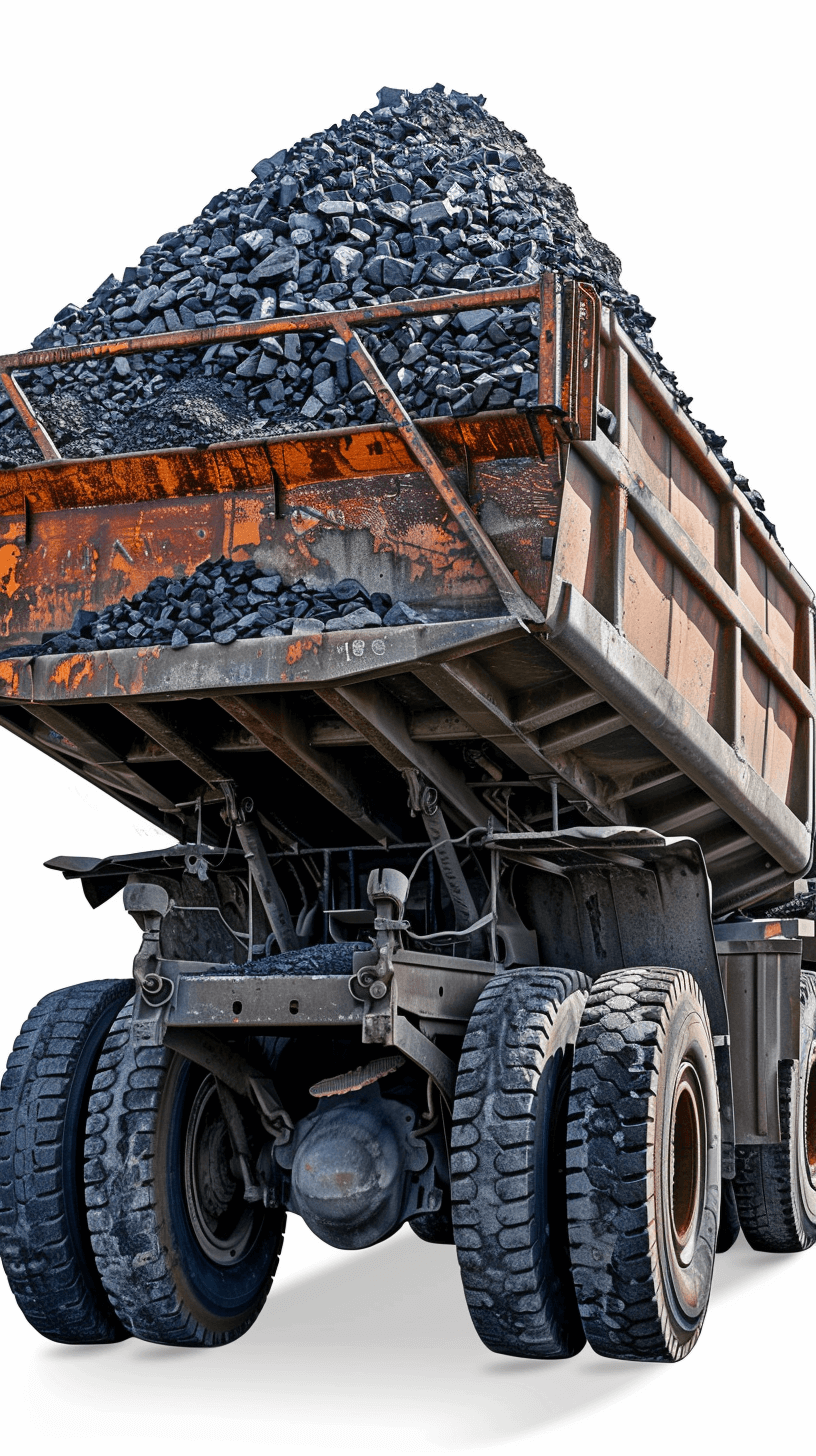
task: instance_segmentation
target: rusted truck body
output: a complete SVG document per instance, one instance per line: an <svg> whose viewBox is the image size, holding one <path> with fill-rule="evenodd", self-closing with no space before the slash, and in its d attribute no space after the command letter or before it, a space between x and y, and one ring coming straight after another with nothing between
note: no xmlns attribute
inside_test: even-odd
<svg viewBox="0 0 816 1456"><path fill-rule="evenodd" d="M83 1336L49 1285L32 1295L21 1225L25 1178L5 1211L4 1260L24 1313L53 1339L118 1338L127 1332L164 1343L223 1344L251 1324L269 1288L287 1208L337 1247L365 1247L409 1223L424 1239L456 1243L468 1302L479 1336L497 1352L546 1358L592 1347L618 1358L679 1359L694 1346L705 1314L713 1256L743 1231L758 1248L807 1248L816 1238L816 965L806 881L813 851L814 595L646 360L589 286L545 275L541 283L480 296L478 306L539 303L539 403L521 411L412 421L379 373L359 334L376 321L475 307L473 294L416 300L343 314L308 315L96 346L96 353L159 349L293 329L335 329L383 406L384 424L101 459L61 460L32 414L12 371L87 355L68 349L0 359L2 380L47 457L39 465L0 472L0 622L9 644L68 628L78 608L96 609L220 556L319 585L350 577L409 604L424 620L408 625L235 641L0 659L0 724L174 835L177 849L99 861L55 860L95 904L120 889L144 933L131 981L103 997L84 1087L86 1211L71 1226L84 1255ZM153 1137L147 1160L165 1168L141 1212L126 1191L121 1146ZM30 1131L36 1075L8 1072L12 1115ZM148 1129L128 1123L128 1088L150 1085ZM771 1171L780 1183L779 1209L757 1210ZM791 902L788 916L751 909Z"/></svg>

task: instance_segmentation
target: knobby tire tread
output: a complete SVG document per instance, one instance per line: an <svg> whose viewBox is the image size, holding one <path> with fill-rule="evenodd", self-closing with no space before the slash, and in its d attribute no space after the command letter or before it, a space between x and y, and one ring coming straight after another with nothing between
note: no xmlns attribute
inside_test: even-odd
<svg viewBox="0 0 816 1456"><path fill-rule="evenodd" d="M128 1335L111 1307L94 1264L87 1227L82 1184L82 1154L87 1101L99 1043L124 999L132 995L132 980L102 980L50 992L34 1007L15 1041L0 1088L0 1256L17 1303L30 1324L44 1336L58 1343L79 1344L112 1343Z"/></svg>
<svg viewBox="0 0 816 1456"><path fill-rule="evenodd" d="M284 1218L266 1285L244 1320L227 1331L212 1331L185 1307L172 1276L172 1262L158 1237L153 1176L154 1141L163 1082L174 1054L163 1047L134 1047L131 1038L132 1006L124 1007L114 1023L101 1054L90 1100L85 1149L85 1189L92 1246L102 1283L122 1324L133 1334L147 1342L178 1346L217 1346L234 1341L252 1326L264 1303L276 1271L283 1240Z"/></svg>
<svg viewBox="0 0 816 1456"><path fill-rule="evenodd" d="M686 971L639 968L608 973L596 980L586 1004L575 1052L571 1089L567 1151L567 1195L574 1280L584 1329L593 1350L606 1357L636 1361L663 1361L681 1359L693 1349L703 1324L682 1348L666 1326L655 1271L656 1230L649 1192L654 1172L649 1136L665 1035L664 1018L675 990L690 989L703 1004L694 980Z"/></svg>
<svg viewBox="0 0 816 1456"><path fill-rule="evenodd" d="M569 1252L564 1238L563 1267L554 1269L554 1250L543 1256L535 1209L536 1087L545 1062L546 1044L560 1006L573 992L586 992L590 983L578 972L545 968L498 973L483 991L471 1017L460 1060L453 1114L451 1153L451 1190L454 1232L464 1291L473 1323L482 1341L496 1353L533 1358L560 1358L577 1353L584 1341L569 1270Z"/></svg>

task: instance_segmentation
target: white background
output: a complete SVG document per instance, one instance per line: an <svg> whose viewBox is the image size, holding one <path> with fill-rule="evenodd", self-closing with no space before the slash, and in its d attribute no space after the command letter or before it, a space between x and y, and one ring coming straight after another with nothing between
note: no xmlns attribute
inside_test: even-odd
<svg viewBox="0 0 816 1456"><path fill-rule="evenodd" d="M812 454L808 439L813 391L811 25L805 4L660 3L524 0L385 4L383 0L311 0L310 4L52 3L6 6L1 23L3 126L0 152L0 349L24 348L67 301L82 302L110 271L117 274L160 234L189 220L221 188L246 182L256 160L373 102L382 84L420 88L436 82L487 96L489 109L529 137L554 175L573 186L584 219L624 259L623 280L657 317L656 344L694 399L694 412L729 438L727 452L765 497L782 541L804 576L816 582ZM253 1332L224 1352L172 1351L137 1343L83 1351L51 1346L30 1331L0 1280L0 1382L5 1449L30 1451L207 1451L241 1445L291 1452L534 1451L551 1439L577 1450L752 1451L811 1441L816 1256L761 1257L741 1243L719 1261L702 1344L682 1366L664 1368L603 1362L587 1352L566 1365L515 1361L489 1355L470 1329L452 1249L424 1246L408 1230L373 1252L343 1256L323 1247L293 1218L273 1296ZM39 867L56 852L97 854L160 843L153 829L6 734L0 747L3 970L0 986L0 1047L7 1048L33 1001L60 984L128 971L136 938L118 900L91 913L78 887Z"/></svg>

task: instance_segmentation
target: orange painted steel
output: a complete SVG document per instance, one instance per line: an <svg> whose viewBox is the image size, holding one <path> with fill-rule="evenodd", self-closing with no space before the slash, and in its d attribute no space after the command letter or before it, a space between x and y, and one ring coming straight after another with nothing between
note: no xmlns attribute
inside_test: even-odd
<svg viewBox="0 0 816 1456"><path fill-rule="evenodd" d="M454 517L396 429L376 427L351 434L344 432L90 461L64 461L0 473L0 634L8 640L66 628L79 608L99 610L112 600L143 590L154 576L191 570L207 557L257 555L286 578L302 575L328 583L340 573L383 582L383 588L423 609L440 604L467 617L496 613L501 605L494 583ZM491 511L502 513L502 560L540 611L546 600L551 561L542 556L541 539L554 536L560 501L560 465L553 424L543 415L536 423L543 459L528 418L510 411L503 416L429 420L428 438L447 474L464 492L477 520Z"/></svg>
<svg viewBox="0 0 816 1456"><path fill-rule="evenodd" d="M336 330L347 346L352 359L397 427L410 452L431 481L476 555L493 581L508 612L522 620L544 622L543 614L518 584L490 539L477 520L470 507L432 449L379 372L373 360L357 335L346 321L337 321Z"/></svg>
<svg viewBox="0 0 816 1456"><path fill-rule="evenodd" d="M294 488L334 480L357 480L391 474L413 474L420 468L396 427L380 424L286 436L162 450L145 453L43 462L0 471L0 516L20 512L24 496L32 513L135 501L146 501L254 489ZM548 457L554 449L553 425L544 413L503 411L455 419L446 415L423 420L422 431L446 470L463 469L491 461Z"/></svg>

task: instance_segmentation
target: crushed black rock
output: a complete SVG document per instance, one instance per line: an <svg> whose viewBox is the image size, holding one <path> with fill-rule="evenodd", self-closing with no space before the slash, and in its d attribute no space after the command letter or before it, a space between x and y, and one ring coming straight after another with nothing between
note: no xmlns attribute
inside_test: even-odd
<svg viewBox="0 0 816 1456"><path fill-rule="evenodd" d="M224 557L215 562L205 561L186 578L156 577L145 589L98 612L79 609L69 630L45 634L39 643L17 644L0 651L0 658L71 654L159 645L182 649L193 643L214 642L225 647L240 638L277 637L294 634L397 626L430 621L431 617L401 601L394 603L389 593L370 592L356 579L346 578L330 585L309 587L302 579L285 586L279 574L266 572L252 560L234 562Z"/></svg>
<svg viewBox="0 0 816 1456"><path fill-rule="evenodd" d="M509 129L486 111L483 98L435 86L418 93L385 87L378 94L378 105L255 164L252 183L216 194L192 223L161 236L121 278L108 277L83 307L68 303L32 345L45 348L431 296L532 282L546 269L593 283L686 411L691 403L652 346L649 330L655 319L620 284L620 260L580 220L572 190L554 179L521 133ZM17 377L62 455L74 458L367 423L379 418L379 406L338 339L319 335L274 338L20 372ZM409 411L419 417L507 408L536 400L537 307L444 314L365 330L363 338ZM25 464L40 458L36 447L0 391L0 465ZM723 453L724 438L695 421L716 457L744 490L748 484Z"/></svg>

